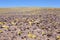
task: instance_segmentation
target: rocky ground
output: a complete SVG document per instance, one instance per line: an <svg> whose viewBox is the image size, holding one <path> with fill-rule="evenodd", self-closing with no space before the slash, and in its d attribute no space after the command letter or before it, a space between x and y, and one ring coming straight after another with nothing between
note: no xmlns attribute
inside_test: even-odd
<svg viewBox="0 0 60 40"><path fill-rule="evenodd" d="M60 16L56 15L57 14L53 14L43 13L45 14L40 13L39 15L19 15L21 14L17 15L8 15L10 16L6 15L0 15L0 40L60 40Z"/></svg>

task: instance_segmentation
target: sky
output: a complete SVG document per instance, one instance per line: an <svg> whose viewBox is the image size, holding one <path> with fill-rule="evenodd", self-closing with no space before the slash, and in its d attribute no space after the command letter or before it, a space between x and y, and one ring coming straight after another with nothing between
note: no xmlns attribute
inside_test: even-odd
<svg viewBox="0 0 60 40"><path fill-rule="evenodd" d="M60 0L0 0L0 8L9 7L51 7L60 8Z"/></svg>

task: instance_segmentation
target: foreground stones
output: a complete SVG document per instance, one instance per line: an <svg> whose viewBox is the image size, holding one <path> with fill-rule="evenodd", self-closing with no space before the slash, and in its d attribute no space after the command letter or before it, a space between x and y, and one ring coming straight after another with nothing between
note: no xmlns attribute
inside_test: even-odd
<svg viewBox="0 0 60 40"><path fill-rule="evenodd" d="M0 40L60 40L60 17L58 15L54 14L40 14L38 15L19 15L5 16L7 15L3 16L0 16Z"/></svg>

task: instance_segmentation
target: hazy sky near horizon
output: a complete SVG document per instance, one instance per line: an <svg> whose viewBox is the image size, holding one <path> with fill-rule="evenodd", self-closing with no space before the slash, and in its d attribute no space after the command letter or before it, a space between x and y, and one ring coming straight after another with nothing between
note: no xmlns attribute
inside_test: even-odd
<svg viewBox="0 0 60 40"><path fill-rule="evenodd" d="M0 7L59 7L60 9L60 0L0 0Z"/></svg>

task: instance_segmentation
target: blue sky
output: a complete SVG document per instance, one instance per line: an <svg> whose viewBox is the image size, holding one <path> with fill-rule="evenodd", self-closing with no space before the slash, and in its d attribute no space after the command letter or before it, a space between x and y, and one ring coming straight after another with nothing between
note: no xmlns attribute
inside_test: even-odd
<svg viewBox="0 0 60 40"><path fill-rule="evenodd" d="M53 7L60 8L60 0L0 0L0 7Z"/></svg>

